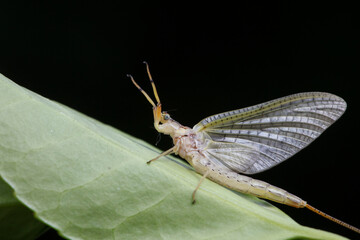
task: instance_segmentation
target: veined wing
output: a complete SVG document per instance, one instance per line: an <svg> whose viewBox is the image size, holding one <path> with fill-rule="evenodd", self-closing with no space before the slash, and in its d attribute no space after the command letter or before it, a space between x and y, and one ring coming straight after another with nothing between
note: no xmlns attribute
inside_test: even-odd
<svg viewBox="0 0 360 240"><path fill-rule="evenodd" d="M210 139L208 147L203 152L210 160L224 165L237 172L248 174L254 174L268 169L278 164L292 156L305 147L318 137L322 132L339 118L344 112L346 108L346 102L341 98L332 94L319 92L307 92L292 95L245 108L222 113L211 116L204 119L193 128L195 131L202 132Z"/></svg>

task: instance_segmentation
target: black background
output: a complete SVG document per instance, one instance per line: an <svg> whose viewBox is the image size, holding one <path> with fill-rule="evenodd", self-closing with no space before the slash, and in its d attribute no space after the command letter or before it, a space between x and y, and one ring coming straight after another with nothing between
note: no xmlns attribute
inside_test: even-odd
<svg viewBox="0 0 360 240"><path fill-rule="evenodd" d="M142 61L148 61L162 101L164 110L168 110L174 119L187 126L193 126L203 118L216 113L248 106L294 93L308 91L320 91L331 92L344 98L349 106L344 116L304 151L269 171L253 176L294 193L318 208L353 225L360 227L358 200L359 188L358 172L359 98L358 90L359 42L359 25L355 25L356 7L345 3L277 1L261 2L245 1L232 5L220 1L197 6L181 2L149 1L125 3L110 2L66 2L29 1L23 2L0 3L0 72L20 85L51 99L55 100L130 134L154 144L158 136L153 127L151 106L126 77L126 73L131 73L142 87L152 96L151 88ZM301 224L330 231L352 238L359 238L356 234L308 211L275 204ZM164 136L158 146L164 150L171 146L171 140ZM57 237L55 230L42 238Z"/></svg>

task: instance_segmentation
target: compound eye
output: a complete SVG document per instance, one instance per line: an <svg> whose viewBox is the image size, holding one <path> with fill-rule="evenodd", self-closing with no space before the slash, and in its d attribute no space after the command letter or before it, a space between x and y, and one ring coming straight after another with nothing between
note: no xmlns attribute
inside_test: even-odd
<svg viewBox="0 0 360 240"><path fill-rule="evenodd" d="M170 119L170 115L169 114L165 114L164 116L164 120L169 120Z"/></svg>

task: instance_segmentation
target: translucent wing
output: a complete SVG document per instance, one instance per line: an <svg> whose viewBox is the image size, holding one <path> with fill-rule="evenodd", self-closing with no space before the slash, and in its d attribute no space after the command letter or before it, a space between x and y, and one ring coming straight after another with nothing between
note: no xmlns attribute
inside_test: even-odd
<svg viewBox="0 0 360 240"><path fill-rule="evenodd" d="M339 97L328 93L314 92L306 92L292 95L267 102L246 108L235 110L214 115L204 119L193 127L195 131L204 133L205 137L209 139L209 144L203 152L211 161L224 165L237 172L248 174L254 174L268 169L278 164L292 156L305 147L318 137L322 132L339 118L344 112L346 108L346 102Z"/></svg>

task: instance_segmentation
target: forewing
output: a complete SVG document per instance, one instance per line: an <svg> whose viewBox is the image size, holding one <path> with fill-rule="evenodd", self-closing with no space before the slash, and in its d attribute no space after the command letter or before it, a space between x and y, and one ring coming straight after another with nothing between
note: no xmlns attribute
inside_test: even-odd
<svg viewBox="0 0 360 240"><path fill-rule="evenodd" d="M248 174L254 174L268 169L289 158L308 145L343 114L346 108L346 102L339 97L329 93L313 92L306 92L292 95L267 102L250 107L217 114L204 119L194 127L194 131L203 132L209 139L209 146L202 152L211 160L222 164L237 172Z"/></svg>

